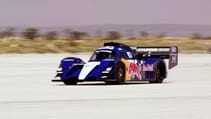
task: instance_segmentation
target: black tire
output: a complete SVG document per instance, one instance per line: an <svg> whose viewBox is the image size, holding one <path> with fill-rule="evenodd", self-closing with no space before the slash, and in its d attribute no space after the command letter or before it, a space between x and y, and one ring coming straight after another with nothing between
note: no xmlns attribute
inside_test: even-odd
<svg viewBox="0 0 211 119"><path fill-rule="evenodd" d="M163 69L161 64L158 64L155 70L155 74L156 80L154 81L149 82L151 83L162 83L164 78L163 75L164 74Z"/></svg>
<svg viewBox="0 0 211 119"><path fill-rule="evenodd" d="M116 69L116 81L105 81L105 84L110 85L114 85L122 83L126 82L125 81L125 68L124 64L120 63L118 63Z"/></svg>
<svg viewBox="0 0 211 119"><path fill-rule="evenodd" d="M65 83L63 84L68 85L77 85L77 81L73 81L67 80L63 82Z"/></svg>
<svg viewBox="0 0 211 119"><path fill-rule="evenodd" d="M118 63L117 66L116 71L116 75L117 83L124 83L125 81L125 68L124 64L120 63Z"/></svg>
<svg viewBox="0 0 211 119"><path fill-rule="evenodd" d="M162 83L163 81L162 73L163 73L160 65L159 65L156 70L156 83Z"/></svg>
<svg viewBox="0 0 211 119"><path fill-rule="evenodd" d="M112 85L119 84L115 81L105 81L105 84L108 85Z"/></svg>

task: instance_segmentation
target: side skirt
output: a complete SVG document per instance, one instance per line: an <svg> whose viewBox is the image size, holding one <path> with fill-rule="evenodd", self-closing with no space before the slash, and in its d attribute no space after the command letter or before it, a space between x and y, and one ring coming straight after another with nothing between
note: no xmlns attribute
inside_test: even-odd
<svg viewBox="0 0 211 119"><path fill-rule="evenodd" d="M143 80L137 81L131 81L133 80L129 81L128 80L124 82L127 83L149 83L149 81L141 81Z"/></svg>

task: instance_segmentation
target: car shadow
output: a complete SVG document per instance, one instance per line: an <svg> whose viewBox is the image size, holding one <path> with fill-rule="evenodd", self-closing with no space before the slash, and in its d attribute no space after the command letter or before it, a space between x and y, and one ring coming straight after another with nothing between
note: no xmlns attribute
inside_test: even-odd
<svg viewBox="0 0 211 119"><path fill-rule="evenodd" d="M142 82L128 83L114 84L107 84L103 82L83 82L81 83L81 82L76 85L66 85L62 83L58 84L54 84L57 86L117 86L132 85L163 85L168 84L173 82L169 82L157 83L150 83Z"/></svg>

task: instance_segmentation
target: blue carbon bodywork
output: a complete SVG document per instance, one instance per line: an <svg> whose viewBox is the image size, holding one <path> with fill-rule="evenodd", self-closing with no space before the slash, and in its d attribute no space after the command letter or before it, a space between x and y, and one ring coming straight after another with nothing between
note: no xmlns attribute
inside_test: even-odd
<svg viewBox="0 0 211 119"><path fill-rule="evenodd" d="M154 67L156 67L156 64L162 60L159 58L149 58L147 59L146 59L144 63L144 67L147 67L152 66L153 67L153 70L151 71L144 71L144 74L145 80L153 81L156 80L155 74L155 70Z"/></svg>
<svg viewBox="0 0 211 119"><path fill-rule="evenodd" d="M73 70L75 71L71 73L77 73L77 72L79 68L76 68L76 63L77 65L78 66L83 65L85 62L79 58L73 57L68 57L61 60L60 66L62 69L62 74L61 79L66 80L68 75L68 71L69 73L71 68L72 72Z"/></svg>
<svg viewBox="0 0 211 119"><path fill-rule="evenodd" d="M90 61L93 62L99 62L100 64L95 67L91 72L89 72L85 79L82 81L99 81L103 79L103 78L100 77L104 74L102 72L108 67L114 68L113 66L114 62L112 61L107 61L105 60L100 62L98 61ZM76 64L71 66L73 67L70 67L70 63L63 62L64 67L68 67L70 68L65 68L64 71L63 75L62 80L67 80L71 79L76 80L74 79L79 79L79 76L82 69L84 65L85 64ZM112 68L111 70L108 74L106 78L111 78L113 75Z"/></svg>
<svg viewBox="0 0 211 119"><path fill-rule="evenodd" d="M158 58L149 58L147 59L146 59L144 64L146 65L147 64L153 65L154 64L157 62L158 62L162 59Z"/></svg>

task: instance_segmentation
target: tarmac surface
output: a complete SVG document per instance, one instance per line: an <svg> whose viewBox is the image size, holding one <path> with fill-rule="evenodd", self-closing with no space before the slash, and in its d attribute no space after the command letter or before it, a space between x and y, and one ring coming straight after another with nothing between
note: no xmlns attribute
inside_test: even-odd
<svg viewBox="0 0 211 119"><path fill-rule="evenodd" d="M104 83L82 83L76 86L66 86L62 83L51 82L60 60L64 57L71 56L77 56L87 60L91 54L26 54L25 55L13 54L0 55L0 61L1 65L0 72L0 119L130 119L136 119L140 118L145 119L211 119L211 54L179 54L179 65L175 68L169 71L168 78L161 84L148 84L144 83L136 84L112 85L104 85Z"/></svg>

